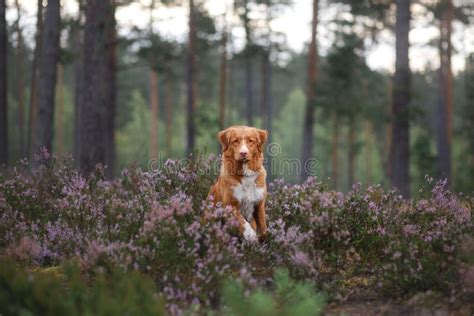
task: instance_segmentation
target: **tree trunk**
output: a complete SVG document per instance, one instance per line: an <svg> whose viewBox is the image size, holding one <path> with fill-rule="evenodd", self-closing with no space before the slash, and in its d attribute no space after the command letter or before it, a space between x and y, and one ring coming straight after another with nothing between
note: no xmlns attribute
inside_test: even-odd
<svg viewBox="0 0 474 316"><path fill-rule="evenodd" d="M339 136L339 117L337 113L333 113L333 123L332 144L332 175L333 189L337 190L338 188L338 158Z"/></svg>
<svg viewBox="0 0 474 316"><path fill-rule="evenodd" d="M6 165L8 161L8 133L7 122L8 124L7 115L8 117L7 108L8 108L7 103L7 34L6 11L6 0L0 0L0 166Z"/></svg>
<svg viewBox="0 0 474 316"><path fill-rule="evenodd" d="M195 63L195 39L196 35L195 14L194 0L189 0L189 31L188 40L187 63L187 110L188 114L187 119L187 154L190 155L192 154L195 148L195 137L196 132L195 121L196 97L196 87L195 78L196 74Z"/></svg>
<svg viewBox="0 0 474 316"><path fill-rule="evenodd" d="M220 130L225 129L225 111L226 99L227 77L227 29L223 30L222 38L221 49L220 74L219 98L219 124Z"/></svg>
<svg viewBox="0 0 474 316"><path fill-rule="evenodd" d="M56 145L56 149L55 151L57 156L61 157L64 153L64 109L64 68L63 64L59 63L57 67L58 67L57 71L58 75L57 81L56 96L56 125L55 123L56 139L55 141Z"/></svg>
<svg viewBox="0 0 474 316"><path fill-rule="evenodd" d="M440 56L439 85L438 118L438 125L437 129L438 133L437 141L438 147L438 165L440 177L447 179L450 185L452 180L451 169L451 152L453 116L453 77L451 65L452 45L451 41L452 27L452 23L454 11L452 0L441 0L440 32L439 51Z"/></svg>
<svg viewBox="0 0 474 316"><path fill-rule="evenodd" d="M467 140L467 152L469 156L468 159L468 170L470 176L471 177L467 179L474 179L474 53L471 53L466 60L466 67L465 74L464 87L466 103L464 106L463 117L463 128L464 134Z"/></svg>
<svg viewBox="0 0 474 316"><path fill-rule="evenodd" d="M17 19L15 25L17 36L17 49L15 58L16 66L16 74L17 78L16 83L18 102L18 115L19 149L20 158L24 158L26 154L25 149L25 138L24 131L25 133L24 118L24 73L23 69L24 57L24 49L23 36L20 24L21 20L21 8L18 1L19 0L15 0L15 4L17 11Z"/></svg>
<svg viewBox="0 0 474 316"><path fill-rule="evenodd" d="M79 128L80 138L79 166L82 172L87 173L93 171L97 163L105 163L106 155L104 128L104 117L107 112L108 99L107 83L109 62L107 46L110 41L108 29L106 28L111 10L111 5L109 0L90 0L86 2L85 12L86 20L84 30L83 73L83 77L82 81L83 91L81 111Z"/></svg>
<svg viewBox="0 0 474 316"><path fill-rule="evenodd" d="M32 67L31 79L30 94L30 100L29 117L27 137L27 154L31 159L32 154L35 149L35 137L37 121L37 103L36 96L37 92L38 72L38 65L40 60L42 48L43 19L43 9L42 0L37 0L37 21L36 25L35 46Z"/></svg>
<svg viewBox="0 0 474 316"><path fill-rule="evenodd" d="M265 53L262 46L262 50L260 53L259 57L260 57L259 61L260 69L260 87L259 114L262 120L261 125L263 129L266 125L266 102L265 97L266 99L265 90L266 70Z"/></svg>
<svg viewBox="0 0 474 316"><path fill-rule="evenodd" d="M55 93L57 74L57 66L59 59L59 40L61 27L60 14L60 0L49 0L45 13L44 30L42 36L42 49L39 67L38 88L37 92L38 112L38 124L36 132L36 142L35 151L38 152L40 148L45 147L50 153L52 149L54 114Z"/></svg>
<svg viewBox="0 0 474 316"><path fill-rule="evenodd" d="M384 150L385 153L389 153L382 156L385 162L384 166L385 172L388 178L391 179L392 159L391 155L392 141L392 136L393 124L387 122L386 127L386 144ZM388 88L389 102L387 110L389 117L393 117L393 81L389 79L387 90Z"/></svg>
<svg viewBox="0 0 474 316"><path fill-rule="evenodd" d="M261 53L261 91L260 96L261 94L260 105L260 110L262 118L262 126L270 132L271 118L271 102L270 98L271 90L271 64L269 58L269 53L265 51Z"/></svg>
<svg viewBox="0 0 474 316"><path fill-rule="evenodd" d="M172 96L173 94L171 80L170 78L167 78L166 82L165 97L166 124L165 129L165 145L166 149L167 157L171 157L172 153L172 129L173 121Z"/></svg>
<svg viewBox="0 0 474 316"><path fill-rule="evenodd" d="M266 82L265 93L268 96L266 97L267 103L267 124L266 128L268 132L268 138L269 144L272 140L272 127L273 121L272 123L273 113L273 102L271 90L272 90L272 75L273 75L271 62L269 58L267 58L266 63L267 74L266 78Z"/></svg>
<svg viewBox="0 0 474 316"><path fill-rule="evenodd" d="M372 181L372 145L371 140L372 128L370 120L366 120L365 125L365 131L364 135L365 137L365 154L366 156L365 160L366 164L366 183L371 183Z"/></svg>
<svg viewBox="0 0 474 316"><path fill-rule="evenodd" d="M409 34L411 13L410 12L410 6L411 0L397 0L396 19L395 33L396 39L396 67L393 82L393 103L392 107L393 111L392 143L391 150L391 182L393 187L397 188L404 197L409 197L410 191L409 166L410 155L409 144L409 118L410 86L411 76L409 62Z"/></svg>
<svg viewBox="0 0 474 316"><path fill-rule="evenodd" d="M271 143L272 133L272 127L273 105L271 93L272 83L272 67L269 54L268 52L264 54L263 67L263 104L264 108L263 115L265 117L264 122L264 127L268 132L268 143Z"/></svg>
<svg viewBox="0 0 474 316"><path fill-rule="evenodd" d="M355 169L356 171L355 162L355 155L356 157L355 148L355 118L353 115L350 119L349 127L348 144L348 180L349 188L351 188L355 178Z"/></svg>
<svg viewBox="0 0 474 316"><path fill-rule="evenodd" d="M313 155L314 138L313 131L315 120L314 114L315 110L315 90L317 71L317 54L316 39L318 19L318 8L319 0L313 0L313 14L311 38L311 42L309 48L308 65L307 80L306 105L304 121L303 134L302 162L302 166L307 165L306 164ZM302 167L302 180L305 180L310 175L309 170L305 167Z"/></svg>
<svg viewBox="0 0 474 316"><path fill-rule="evenodd" d="M106 32L107 36L106 41L106 68L106 88L105 111L103 119L104 132L105 160L105 164L107 165L106 176L110 179L114 177L116 155L115 144L115 127L116 105L116 85L117 59L116 55L117 45L117 38L115 14L115 0L106 0L109 2L109 6L106 24Z"/></svg>
<svg viewBox="0 0 474 316"><path fill-rule="evenodd" d="M247 122L249 126L253 126L253 80L251 51L253 43L252 40L252 36L250 28L250 20L249 15L248 0L244 0L244 9L245 11L243 16L246 41L246 45L244 54L245 64L245 85L246 107L246 114Z"/></svg>
<svg viewBox="0 0 474 316"><path fill-rule="evenodd" d="M74 69L74 131L74 146L73 155L77 166L79 166L80 140L80 129L79 125L81 120L80 117L81 113L82 97L83 88L82 85L82 80L83 72L82 74L83 62L82 46L83 44L83 33L81 29L81 21L83 14L84 7L82 1L80 1L79 6L79 10L77 20L73 31L72 38L72 44L74 55L73 69Z"/></svg>
<svg viewBox="0 0 474 316"><path fill-rule="evenodd" d="M150 107L151 111L150 128L150 158L157 158L158 154L157 150L158 148L158 115L159 110L158 81L158 74L156 70L152 68L150 71Z"/></svg>

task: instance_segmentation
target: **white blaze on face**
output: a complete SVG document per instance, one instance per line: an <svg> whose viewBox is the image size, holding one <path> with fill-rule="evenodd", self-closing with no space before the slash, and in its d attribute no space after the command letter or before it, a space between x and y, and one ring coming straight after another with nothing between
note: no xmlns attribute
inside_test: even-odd
<svg viewBox="0 0 474 316"><path fill-rule="evenodd" d="M242 145L239 149L239 153L244 153L248 154L249 152L249 148L247 146L245 140Z"/></svg>

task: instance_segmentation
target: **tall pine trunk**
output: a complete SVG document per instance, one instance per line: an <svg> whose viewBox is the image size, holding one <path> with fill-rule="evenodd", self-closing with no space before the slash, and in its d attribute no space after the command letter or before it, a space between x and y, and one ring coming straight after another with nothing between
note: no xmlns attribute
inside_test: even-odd
<svg viewBox="0 0 474 316"><path fill-rule="evenodd" d="M55 136L55 144L56 146L55 151L57 155L61 157L65 153L64 146L64 122L65 124L64 117L64 65L58 62L57 77L56 100L56 113Z"/></svg>
<svg viewBox="0 0 474 316"><path fill-rule="evenodd" d="M0 0L0 166L6 165L8 161L8 143L7 122L8 124L7 115L8 115L7 110L8 109L7 102L7 34L6 11L6 0Z"/></svg>
<svg viewBox="0 0 474 316"><path fill-rule="evenodd" d="M262 60L263 66L263 74L262 72L263 80L263 97L262 99L264 111L263 110L264 122L264 127L268 132L268 142L271 143L272 133L272 127L273 105L271 93L272 81L272 67L270 59L270 55L269 52L265 52Z"/></svg>
<svg viewBox="0 0 474 316"><path fill-rule="evenodd" d="M37 93L38 73L38 67L40 59L42 48L43 19L43 9L42 0L37 0L37 18L36 25L35 46L32 66L31 79L30 93L29 116L28 122L27 143L27 155L31 158L33 152L35 147L35 137L37 121L37 101L36 97Z"/></svg>
<svg viewBox="0 0 474 316"><path fill-rule="evenodd" d="M313 156L314 138L313 132L315 120L315 90L317 71L317 54L316 39L318 19L318 10L319 0L313 0L313 16L311 30L312 28L311 37L311 41L309 49L308 64L307 82L306 101L306 105L304 121L303 132L302 165L305 166L306 162ZM305 180L309 175L309 171L304 166L302 169L302 180Z"/></svg>
<svg viewBox="0 0 474 316"><path fill-rule="evenodd" d="M392 137L393 125L391 122L387 122L385 130L386 130L384 152L389 154L383 156L384 162L385 160L384 167L385 173L388 179L391 179L392 161L391 153L392 143ZM393 81L388 79L387 91L388 89L389 102L387 108L387 113L389 117L393 117Z"/></svg>
<svg viewBox="0 0 474 316"><path fill-rule="evenodd" d="M43 34L42 35L42 48L39 66L38 88L37 92L38 116L38 123L36 133L36 142L35 151L38 152L40 148L44 146L50 153L52 149L54 117L55 94L57 74L57 66L59 59L59 41L61 25L60 16L60 0L48 0L48 4L46 9Z"/></svg>
<svg viewBox="0 0 474 316"><path fill-rule="evenodd" d="M372 181L372 145L371 141L372 127L370 120L366 120L365 125L364 137L365 139L365 154L366 156L365 160L366 164L366 183L371 183Z"/></svg>
<svg viewBox="0 0 474 316"><path fill-rule="evenodd" d="M470 175L470 179L474 179L474 53L472 53L467 57L466 62L465 78L464 82L465 98L466 102L464 106L463 117L463 131L466 136L468 149L467 152L469 156L468 161L468 171Z"/></svg>
<svg viewBox="0 0 474 316"><path fill-rule="evenodd" d="M349 124L348 135L348 180L349 190L351 187L355 180L355 172L356 168L355 163L356 158L355 141L355 127L356 121L354 116L351 116Z"/></svg>
<svg viewBox="0 0 474 316"><path fill-rule="evenodd" d="M225 117L226 99L227 77L227 30L225 27L222 34L221 44L220 69L219 95L219 125L221 131L225 128Z"/></svg>
<svg viewBox="0 0 474 316"><path fill-rule="evenodd" d="M409 63L409 35L411 14L410 9L411 0L397 0L395 33L396 39L396 62L395 73L393 81L393 103L392 105L393 119L391 153L391 182L393 187L398 188L401 194L405 197L409 197L410 191L409 164L410 157L409 142L409 116L410 90L411 73Z"/></svg>
<svg viewBox="0 0 474 316"><path fill-rule="evenodd" d="M252 38L250 27L250 20L249 15L248 0L244 0L244 9L245 11L243 16L244 28L245 32L246 44L244 55L245 71L245 80L246 114L247 122L249 126L253 126L253 88L254 82L253 84L252 61L252 56L251 52L253 43Z"/></svg>
<svg viewBox="0 0 474 316"><path fill-rule="evenodd" d="M78 166L81 140L80 139L80 121L83 89L82 84L82 78L83 74L82 70L83 66L83 53L82 55L83 34L81 26L84 7L83 7L82 0L79 5L79 10L77 19L74 25L72 37L72 44L74 55L73 69L74 73L74 85L73 89L74 97L74 121L73 125L74 143L73 155L77 166Z"/></svg>
<svg viewBox="0 0 474 316"><path fill-rule="evenodd" d="M173 102L172 98L173 94L171 78L168 77L166 80L165 99L165 113L166 117L165 130L165 144L167 156L170 157L172 154L172 137L173 115L173 106L172 102Z"/></svg>
<svg viewBox="0 0 474 316"><path fill-rule="evenodd" d="M115 147L115 128L116 106L116 83L117 61L116 51L117 49L117 38L115 14L116 0L106 0L109 2L109 6L106 24L106 32L107 36L106 43L106 67L106 88L105 111L103 119L104 133L105 159L105 163L107 166L106 175L109 179L113 178L115 171L116 150Z"/></svg>
<svg viewBox="0 0 474 316"><path fill-rule="evenodd" d="M441 0L440 32L439 51L440 58L439 81L439 85L438 89L439 93L437 123L437 129L438 165L440 177L447 179L450 185L452 179L451 169L451 150L453 127L453 77L451 65L452 47L451 39L452 31L452 24L454 9L452 0Z"/></svg>
<svg viewBox="0 0 474 316"><path fill-rule="evenodd" d="M188 155L192 154L195 148L195 138L196 130L195 121L196 99L196 86L195 79L196 81L195 56L195 45L196 29L194 0L189 0L189 30L188 39L187 62L187 69L186 73L187 77L187 145L186 151Z"/></svg>
<svg viewBox="0 0 474 316"><path fill-rule="evenodd" d="M21 20L21 7L19 4L18 0L15 0L15 4L17 11L17 19L15 23L15 27L17 35L17 49L15 58L16 66L16 86L18 102L18 115L19 149L20 158L24 158L26 154L25 149L25 142L24 109L24 72L23 68L24 58L24 49L23 36L20 24Z"/></svg>
<svg viewBox="0 0 474 316"><path fill-rule="evenodd" d="M150 158L156 158L158 155L158 129L159 101L158 88L159 90L158 83L158 75L157 70L152 68L150 71L150 107L151 111L150 126Z"/></svg>
<svg viewBox="0 0 474 316"><path fill-rule="evenodd" d="M106 155L104 128L104 117L107 112L108 92L107 90L108 66L107 46L110 41L108 30L106 26L108 22L111 9L111 5L109 0L89 0L86 2L85 13L86 20L84 29L83 74L82 84L83 91L79 130L80 136L80 141L79 166L82 172L87 173L93 171L97 163L105 163Z"/></svg>
<svg viewBox="0 0 474 316"><path fill-rule="evenodd" d="M338 172L339 166L338 167L338 162L339 132L339 117L337 113L333 113L333 121L332 142L332 177L333 189L337 190L338 188Z"/></svg>

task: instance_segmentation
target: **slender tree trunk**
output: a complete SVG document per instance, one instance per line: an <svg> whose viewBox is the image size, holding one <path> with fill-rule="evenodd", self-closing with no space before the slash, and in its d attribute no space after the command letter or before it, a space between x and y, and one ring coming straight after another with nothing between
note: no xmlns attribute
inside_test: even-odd
<svg viewBox="0 0 474 316"><path fill-rule="evenodd" d="M56 120L55 128L56 134L56 148L55 152L59 157L63 156L64 152L64 108L64 67L62 63L58 63L58 68L57 73L58 73L56 93L56 115L57 113Z"/></svg>
<svg viewBox="0 0 474 316"><path fill-rule="evenodd" d="M264 89L266 114L266 120L265 128L268 132L268 143L272 143L272 127L273 107L273 103L271 91L272 89L272 65L268 54L265 60L265 85Z"/></svg>
<svg viewBox="0 0 474 316"><path fill-rule="evenodd" d="M262 50L260 53L260 64L259 62L260 68L260 87L259 114L261 117L262 123L261 121L262 127L263 128L265 128L266 124L266 98L265 92L266 76L267 76L266 71L266 64L265 60L266 56L262 46Z"/></svg>
<svg viewBox="0 0 474 316"><path fill-rule="evenodd" d="M466 136L467 140L467 145L468 147L467 152L469 156L468 161L468 170L470 177L469 179L474 179L474 53L471 53L466 60L466 65L464 85L465 87L465 95L466 103L464 107L463 116L463 131Z"/></svg>
<svg viewBox="0 0 474 316"><path fill-rule="evenodd" d="M339 117L337 113L333 113L333 123L332 144L332 177L333 187L336 191L338 188L338 159L339 137Z"/></svg>
<svg viewBox="0 0 474 316"><path fill-rule="evenodd" d="M410 191L409 164L410 157L409 142L409 118L410 86L411 76L409 62L409 35L411 14L410 9L411 0L397 0L395 35L396 37L396 68L393 83L393 103L392 107L393 111L392 143L391 150L391 180L392 186L399 189L401 194L405 197L409 197Z"/></svg>
<svg viewBox="0 0 474 316"><path fill-rule="evenodd" d="M189 0L189 36L188 40L187 63L187 110L188 114L187 119L187 153L188 155L192 154L195 148L195 137L196 131L195 122L196 98L196 89L195 78L196 74L195 63L195 39L196 35L195 14L194 0Z"/></svg>
<svg viewBox="0 0 474 316"><path fill-rule="evenodd" d="M151 110L150 129L150 158L156 158L158 155L158 127L159 103L158 88L159 90L158 83L158 74L156 70L152 68L150 71L150 106Z"/></svg>
<svg viewBox="0 0 474 316"><path fill-rule="evenodd" d="M24 118L24 73L23 69L24 57L24 49L23 36L20 24L21 20L21 7L19 4L18 0L15 0L15 4L17 11L17 19L15 23L15 27L17 35L17 48L15 57L16 69L16 86L18 102L18 118L19 152L21 158L25 158L25 138L24 131L25 133Z"/></svg>
<svg viewBox="0 0 474 316"><path fill-rule="evenodd" d="M79 164L81 171L87 173L93 171L97 163L104 163L106 158L105 138L103 125L104 115L107 111L108 94L107 87L109 60L107 53L107 46L110 42L109 33L106 27L110 16L111 8L110 0L88 0L86 3L85 12L86 20L84 30L83 73L83 77L82 81L83 91L79 130L81 144L80 142Z"/></svg>
<svg viewBox="0 0 474 316"><path fill-rule="evenodd" d="M106 89L105 114L103 118L105 155L105 163L107 166L106 175L109 179L113 178L115 171L116 150L115 149L115 127L116 105L116 83L117 61L116 53L117 47L117 38L115 14L115 0L107 0L109 5L106 23L106 32L107 36L106 49L107 66L106 71Z"/></svg>
<svg viewBox="0 0 474 316"><path fill-rule="evenodd" d="M166 82L165 97L166 124L165 129L165 145L168 158L172 155L172 128L173 122L172 95L173 95L171 79L167 78Z"/></svg>
<svg viewBox="0 0 474 316"><path fill-rule="evenodd" d="M389 123L386 126L386 137L385 153L389 153L382 156L385 162L384 164L385 172L388 178L391 179L392 161L391 149L392 147L392 132L393 124ZM389 105L387 110L389 117L393 117L393 81L389 79L387 90L388 88L389 101Z"/></svg>
<svg viewBox="0 0 474 316"><path fill-rule="evenodd" d="M44 31L42 35L42 49L39 67L39 75L37 95L38 109L38 127L36 131L36 153L43 145L50 153L52 149L54 114L55 93L57 74L57 66L59 59L59 41L61 25L60 16L60 0L49 0L46 10L44 25Z"/></svg>
<svg viewBox="0 0 474 316"><path fill-rule="evenodd" d="M272 123L273 107L271 95L272 73L272 66L270 60L269 52L263 52L261 56L261 106L262 124L263 128L268 131L268 143L271 143L272 131Z"/></svg>
<svg viewBox="0 0 474 316"><path fill-rule="evenodd" d="M35 149L35 137L37 121L37 102L36 97L37 93L38 71L38 65L40 60L42 48L43 19L43 9L42 0L37 0L37 17L35 41L36 41L35 45L31 76L30 97L29 120L28 124L27 141L27 145L28 157L32 158L32 154Z"/></svg>
<svg viewBox="0 0 474 316"><path fill-rule="evenodd" d="M365 125L365 130L364 134L365 138L365 152L366 156L365 160L366 164L366 183L371 183L372 179L372 145L371 140L372 128L370 120L366 120Z"/></svg>
<svg viewBox="0 0 474 316"><path fill-rule="evenodd" d="M309 49L308 63L306 103L303 132L302 164L303 167L312 156L314 145L314 138L313 131L315 120L315 91L317 72L317 54L316 39L318 19L318 10L319 0L313 0L313 17L312 24L311 41ZM309 175L309 170L304 167L302 169L302 180L305 180Z"/></svg>
<svg viewBox="0 0 474 316"><path fill-rule="evenodd" d="M262 125L269 133L271 135L270 131L271 129L271 116L272 112L271 105L271 65L268 52L264 51L261 55L261 93L260 105L262 120Z"/></svg>
<svg viewBox="0 0 474 316"><path fill-rule="evenodd" d="M355 149L355 118L353 115L350 119L349 127L348 144L348 180L349 188L351 188L355 178L355 169L356 171L355 162L355 158L356 154Z"/></svg>
<svg viewBox="0 0 474 316"><path fill-rule="evenodd" d="M452 180L451 167L451 154L453 115L453 77L451 65L452 45L451 41L452 27L452 23L454 11L452 0L441 0L440 34L439 49L440 58L439 81L438 121L438 137L437 141L438 147L438 165L440 177L447 179L450 185Z"/></svg>
<svg viewBox="0 0 474 316"><path fill-rule="evenodd" d="M74 55L73 70L74 68L74 133L74 146L73 155L77 166L79 166L80 140L80 129L79 125L81 120L80 117L81 113L82 97L83 90L82 83L82 78L83 74L82 70L83 66L83 56L82 52L83 38L83 33L81 29L82 18L84 9L82 1L80 1L79 6L79 10L77 20L75 25L72 36L72 44Z"/></svg>
<svg viewBox="0 0 474 316"><path fill-rule="evenodd" d="M7 115L8 117L7 108L8 110L7 101L7 34L6 11L6 0L0 0L0 166L6 165L8 162L8 133L7 122L8 124Z"/></svg>
<svg viewBox="0 0 474 316"><path fill-rule="evenodd" d="M220 130L225 129L225 115L226 99L227 77L227 30L226 28L223 30L221 48L220 75L219 98L219 124Z"/></svg>
<svg viewBox="0 0 474 316"><path fill-rule="evenodd" d="M244 53L245 63L245 85L246 107L246 114L247 122L249 126L253 126L253 86L252 59L251 52L251 48L253 44L251 31L250 28L250 20L249 15L248 0L244 0L244 8L245 12L243 16L246 41L245 54Z"/></svg>

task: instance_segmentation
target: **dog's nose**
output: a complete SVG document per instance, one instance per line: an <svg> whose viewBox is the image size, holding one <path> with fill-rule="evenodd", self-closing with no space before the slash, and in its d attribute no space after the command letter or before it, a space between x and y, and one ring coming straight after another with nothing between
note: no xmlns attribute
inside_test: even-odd
<svg viewBox="0 0 474 316"><path fill-rule="evenodd" d="M247 156L247 152L240 152L240 156L244 158Z"/></svg>

